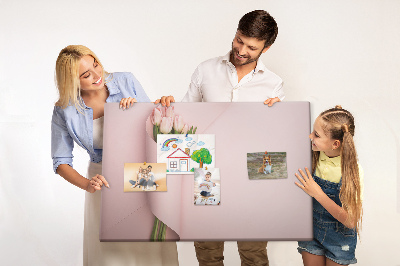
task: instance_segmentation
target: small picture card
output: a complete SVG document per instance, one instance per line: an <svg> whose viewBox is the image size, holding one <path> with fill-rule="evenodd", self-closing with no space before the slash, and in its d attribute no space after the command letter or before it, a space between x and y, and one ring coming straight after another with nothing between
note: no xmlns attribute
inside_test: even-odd
<svg viewBox="0 0 400 266"><path fill-rule="evenodd" d="M288 177L287 173L286 152L270 152L264 151L266 152L247 153L247 163L248 175L249 179L253 180L266 179L282 179Z"/></svg>
<svg viewBox="0 0 400 266"><path fill-rule="evenodd" d="M220 173L219 168L210 168L194 168L194 205L220 205L220 191L221 186L220 177Z"/></svg>
<svg viewBox="0 0 400 266"><path fill-rule="evenodd" d="M211 167L215 167L215 135L211 134L190 134L186 135L182 134L157 134L157 163L166 163L167 167L167 174L193 174L195 168Z"/></svg>
<svg viewBox="0 0 400 266"><path fill-rule="evenodd" d="M124 192L150 191L167 191L166 172L166 163L124 163Z"/></svg>

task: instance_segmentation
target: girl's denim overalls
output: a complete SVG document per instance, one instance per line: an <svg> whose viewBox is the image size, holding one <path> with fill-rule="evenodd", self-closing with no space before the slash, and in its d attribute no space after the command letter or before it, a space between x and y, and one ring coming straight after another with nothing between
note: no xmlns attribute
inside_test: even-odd
<svg viewBox="0 0 400 266"><path fill-rule="evenodd" d="M346 227L332 216L318 201L313 198L313 225L314 239L311 241L299 241L298 251L301 252L306 251L311 254L324 256L339 264L349 264L356 263L355 252L357 241L357 235L355 230ZM321 188L327 196L340 206L342 206L339 198L339 194L342 182L336 183L325 180L320 178L314 174L313 177L315 181Z"/></svg>

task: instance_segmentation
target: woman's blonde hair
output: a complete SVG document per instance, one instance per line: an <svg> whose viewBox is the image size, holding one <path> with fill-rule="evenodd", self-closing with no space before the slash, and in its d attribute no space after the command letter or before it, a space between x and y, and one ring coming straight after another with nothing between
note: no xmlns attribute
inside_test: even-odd
<svg viewBox="0 0 400 266"><path fill-rule="evenodd" d="M84 107L81 96L80 87L79 71L80 59L84 56L89 55L93 57L96 61L102 68L103 72L102 76L104 81L104 74L106 73L101 63L95 54L88 48L82 45L69 45L60 51L59 55L56 62L56 85L58 89L59 93L59 99L55 105L63 108L63 109L70 105L74 105L78 111L82 111Z"/></svg>
<svg viewBox="0 0 400 266"><path fill-rule="evenodd" d="M355 130L354 118L350 112L337 105L336 107L322 112L319 116L324 122L324 132L332 139L341 141L341 149L340 153L341 157L341 165L342 183L339 196L343 208L348 214L348 221L356 221L355 228L358 233L361 227L362 217L362 207L360 181L356 150L353 138ZM319 152L313 151L313 160L312 162L313 172L315 171L319 158Z"/></svg>

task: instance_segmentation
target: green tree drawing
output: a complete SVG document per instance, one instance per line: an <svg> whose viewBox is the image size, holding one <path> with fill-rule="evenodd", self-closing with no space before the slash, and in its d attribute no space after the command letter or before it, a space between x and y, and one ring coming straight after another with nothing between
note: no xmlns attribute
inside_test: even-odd
<svg viewBox="0 0 400 266"><path fill-rule="evenodd" d="M212 160L212 156L209 151L209 150L205 148L201 148L200 150L195 150L191 156L191 159L200 164L200 168L203 168L203 164L211 164Z"/></svg>

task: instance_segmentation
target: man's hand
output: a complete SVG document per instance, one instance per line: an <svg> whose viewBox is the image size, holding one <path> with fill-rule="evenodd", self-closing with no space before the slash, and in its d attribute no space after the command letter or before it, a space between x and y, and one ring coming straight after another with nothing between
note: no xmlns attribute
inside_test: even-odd
<svg viewBox="0 0 400 266"><path fill-rule="evenodd" d="M170 95L171 96L162 96L161 99L157 99L154 103L156 104L161 103L162 106L166 106L169 107L170 105L170 103L175 102L174 97Z"/></svg>
<svg viewBox="0 0 400 266"><path fill-rule="evenodd" d="M268 98L268 99L264 101L264 104L269 106L270 108L274 103L282 101L277 97L274 98Z"/></svg>

